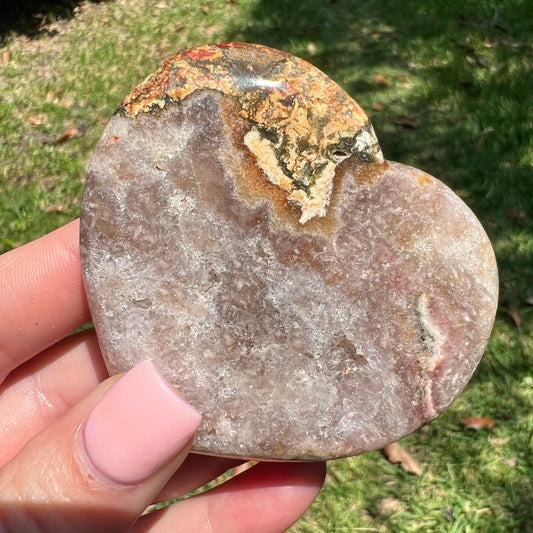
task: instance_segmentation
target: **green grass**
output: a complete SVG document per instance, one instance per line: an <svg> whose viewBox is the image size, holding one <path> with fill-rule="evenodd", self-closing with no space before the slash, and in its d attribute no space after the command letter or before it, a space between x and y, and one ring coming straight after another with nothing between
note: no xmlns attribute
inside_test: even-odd
<svg viewBox="0 0 533 533"><path fill-rule="evenodd" d="M186 47L223 40L257 42L290 51L316 64L352 94L369 114L387 157L429 171L457 191L480 218L494 244L500 269L501 305L487 352L470 385L450 409L434 423L401 442L423 465L424 474L417 478L388 463L379 452L331 463L325 488L305 518L291 529L295 532L533 532L533 206L533 3L523 0L508 0L499 3L477 0L418 1L369 0L358 2L346 0L240 0L172 1L111 0L103 3L37 2L39 19L29 14L0 23L0 227L0 253L42 235L78 215L85 168L106 120L123 97L166 57ZM498 421L491 430L465 430L459 421L469 415L488 416ZM56 144L61 133L75 126L84 136ZM522 324L518 328L510 314L519 312ZM388 512L383 508L386 501L392 502ZM396 122L407 119L409 128Z"/></svg>

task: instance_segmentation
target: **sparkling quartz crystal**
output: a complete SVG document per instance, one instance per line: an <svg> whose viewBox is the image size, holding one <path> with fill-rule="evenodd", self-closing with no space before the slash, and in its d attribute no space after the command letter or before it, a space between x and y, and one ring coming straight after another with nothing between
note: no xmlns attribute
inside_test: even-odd
<svg viewBox="0 0 533 533"><path fill-rule="evenodd" d="M465 204L447 186L420 170L384 160L370 122L358 104L316 68L293 56L258 45L233 43L195 48L172 57L128 96L108 123L89 166L82 208L81 235L82 264L88 298L103 355L111 373L124 372L147 357L155 361L167 379L204 415L194 442L194 450L204 453L270 460L326 459L358 454L393 442L432 420L454 400L470 378L484 350L493 322L497 300L497 272L493 251L483 228Z"/></svg>

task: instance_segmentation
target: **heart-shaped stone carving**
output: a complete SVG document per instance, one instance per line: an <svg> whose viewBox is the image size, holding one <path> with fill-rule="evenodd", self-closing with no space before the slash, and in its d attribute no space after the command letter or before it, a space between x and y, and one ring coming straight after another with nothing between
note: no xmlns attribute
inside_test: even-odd
<svg viewBox="0 0 533 533"><path fill-rule="evenodd" d="M358 454L397 440L433 419L452 402L468 381L483 352L492 327L497 303L497 270L490 242L478 221L464 203L440 181L414 168L384 160L370 123L358 104L320 71L296 57L258 45L232 43L194 48L173 57L126 98L105 129L89 167L82 207L81 248L85 285L97 333L110 373L123 372L147 357L153 359L165 375L204 416L194 442L196 452L261 459L298 460L333 458Z"/></svg>

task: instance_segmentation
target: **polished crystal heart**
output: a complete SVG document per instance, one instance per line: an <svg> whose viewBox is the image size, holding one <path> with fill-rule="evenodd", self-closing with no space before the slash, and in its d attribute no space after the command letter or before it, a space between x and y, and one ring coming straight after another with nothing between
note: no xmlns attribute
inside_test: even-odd
<svg viewBox="0 0 533 533"><path fill-rule="evenodd" d="M196 452L270 460L326 459L358 454L399 439L433 419L454 400L469 380L483 352L492 327L497 301L497 270L491 245L479 222L465 204L441 182L417 169L384 160L370 123L360 106L320 71L298 58L262 46L235 43L194 48L173 57L126 98L106 127L89 166L82 208L81 253L87 294L101 348L111 374L127 370L145 358L153 359L167 379L204 415L194 442Z"/></svg>

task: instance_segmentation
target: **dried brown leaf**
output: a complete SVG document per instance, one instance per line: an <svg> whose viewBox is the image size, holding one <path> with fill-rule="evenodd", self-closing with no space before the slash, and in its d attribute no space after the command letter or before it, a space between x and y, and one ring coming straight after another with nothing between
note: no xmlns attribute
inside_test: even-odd
<svg viewBox="0 0 533 533"><path fill-rule="evenodd" d="M510 305L508 309L509 314L511 317L517 328L520 329L522 321L522 318L519 309L513 305Z"/></svg>
<svg viewBox="0 0 533 533"><path fill-rule="evenodd" d="M27 120L30 125L32 126L36 126L43 125L47 123L47 118L46 116L42 114L37 114L39 115L30 115Z"/></svg>
<svg viewBox="0 0 533 533"><path fill-rule="evenodd" d="M496 423L494 419L486 417L470 416L460 421L464 427L468 429L478 430L483 429L489 429L493 427Z"/></svg>
<svg viewBox="0 0 533 533"><path fill-rule="evenodd" d="M395 119L394 118L394 123L403 127L410 129L417 129L419 128L421 124L419 120L415 118L411 117L400 117Z"/></svg>
<svg viewBox="0 0 533 533"><path fill-rule="evenodd" d="M79 129L75 127L73 127L66 129L56 140L57 144L66 142L67 141L74 138L78 138L83 136L83 134Z"/></svg>
<svg viewBox="0 0 533 533"><path fill-rule="evenodd" d="M379 74L375 76L374 77L373 79L376 84L384 86L388 85L388 82L385 76Z"/></svg>
<svg viewBox="0 0 533 533"><path fill-rule="evenodd" d="M420 476L422 473L422 469L419 464L410 453L405 450L398 442L390 444L383 449L384 454L391 463L399 463L404 471Z"/></svg>
<svg viewBox="0 0 533 533"><path fill-rule="evenodd" d="M4 65L8 64L11 58L11 54L8 50L4 50L0 58L0 64Z"/></svg>
<svg viewBox="0 0 533 533"><path fill-rule="evenodd" d="M379 102L374 102L376 103L372 104L372 109L377 110L375 111L380 111L384 110L386 106L383 103Z"/></svg>
<svg viewBox="0 0 533 533"><path fill-rule="evenodd" d="M506 216L511 219L518 219L522 218L522 215L518 210L514 209L511 208L506 211Z"/></svg>
<svg viewBox="0 0 533 533"><path fill-rule="evenodd" d="M69 206L65 204L53 204L46 206L44 209L45 212L50 213L68 213L69 209Z"/></svg>

